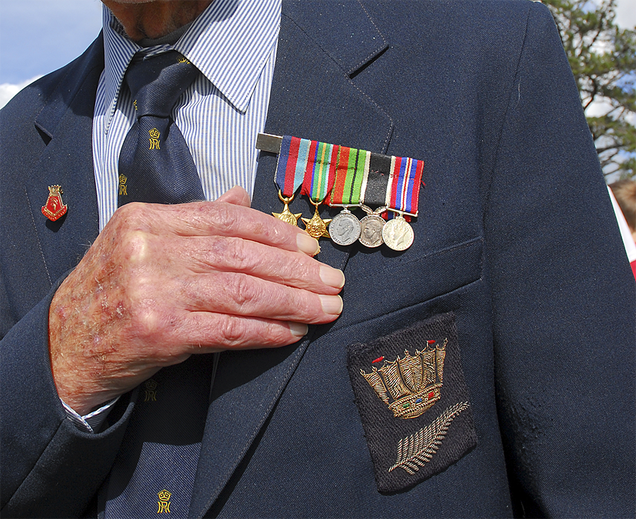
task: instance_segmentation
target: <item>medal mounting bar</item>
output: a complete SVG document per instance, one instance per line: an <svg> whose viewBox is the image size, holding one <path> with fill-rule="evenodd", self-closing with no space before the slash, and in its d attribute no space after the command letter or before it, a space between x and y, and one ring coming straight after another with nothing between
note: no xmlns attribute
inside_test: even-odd
<svg viewBox="0 0 636 519"><path fill-rule="evenodd" d="M257 135L256 148L262 151L276 154L280 153L283 137L269 134L260 133Z"/></svg>

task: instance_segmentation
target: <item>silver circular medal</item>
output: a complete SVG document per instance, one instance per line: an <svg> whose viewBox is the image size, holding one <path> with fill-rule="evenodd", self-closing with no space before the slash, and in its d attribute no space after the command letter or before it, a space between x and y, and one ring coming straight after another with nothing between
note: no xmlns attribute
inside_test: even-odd
<svg viewBox="0 0 636 519"><path fill-rule="evenodd" d="M359 238L361 231L361 226L360 222L356 216L352 214L346 207L341 213L335 216L329 225L329 231L332 241L337 244L343 246L347 246L352 244Z"/></svg>
<svg viewBox="0 0 636 519"><path fill-rule="evenodd" d="M402 216L398 215L393 219L388 221L382 230L382 236L384 241L388 247L395 251L403 251L409 248L412 244L414 240L414 233L412 228L410 225Z"/></svg>
<svg viewBox="0 0 636 519"><path fill-rule="evenodd" d="M359 241L365 246L371 248L376 248L382 245L383 242L382 233L383 228L386 222L381 216L374 214L369 214L360 220L361 231Z"/></svg>

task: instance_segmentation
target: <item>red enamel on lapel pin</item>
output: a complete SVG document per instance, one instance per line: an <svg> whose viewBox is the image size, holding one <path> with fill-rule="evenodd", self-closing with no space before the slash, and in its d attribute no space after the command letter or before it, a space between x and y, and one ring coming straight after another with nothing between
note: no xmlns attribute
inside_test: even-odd
<svg viewBox="0 0 636 519"><path fill-rule="evenodd" d="M41 208L43 215L47 217L51 221L55 222L65 214L66 214L68 207L63 203L61 195L62 193L61 185L54 185L52 186L48 186L49 194L46 203L46 205Z"/></svg>

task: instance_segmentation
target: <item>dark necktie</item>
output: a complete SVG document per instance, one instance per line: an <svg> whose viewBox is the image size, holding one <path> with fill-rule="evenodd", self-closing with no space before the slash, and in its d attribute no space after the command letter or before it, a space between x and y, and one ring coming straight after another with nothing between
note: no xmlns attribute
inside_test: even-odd
<svg viewBox="0 0 636 519"><path fill-rule="evenodd" d="M107 519L154 517L161 513L174 518L187 518L207 412L212 370L214 359L212 355L195 355L182 364L165 368L140 386L137 401L119 452L100 501ZM130 202L181 203L204 199L201 183L189 150L170 114L181 93L190 85L199 72L195 67L176 52L170 52L145 60L135 60L124 77L137 109L137 120L127 135L120 156L120 181L119 206Z"/></svg>
<svg viewBox="0 0 636 519"><path fill-rule="evenodd" d="M124 79L134 101L137 119L124 140L119 161L119 206L133 201L157 203L182 203L205 199L194 162L183 136L171 117L171 111L184 90L188 88L200 72L176 50L145 59L137 58L131 63Z"/></svg>
<svg viewBox="0 0 636 519"><path fill-rule="evenodd" d="M107 484L105 499L105 519L160 517L164 514L173 518L186 518L188 515L208 408L208 401L214 361L213 355L195 355L183 363L163 369L140 386L134 411Z"/></svg>

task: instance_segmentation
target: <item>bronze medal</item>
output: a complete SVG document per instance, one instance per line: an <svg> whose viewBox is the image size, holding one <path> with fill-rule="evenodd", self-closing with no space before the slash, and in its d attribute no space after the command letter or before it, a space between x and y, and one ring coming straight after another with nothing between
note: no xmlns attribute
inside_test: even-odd
<svg viewBox="0 0 636 519"><path fill-rule="evenodd" d="M361 208L368 214L360 220L361 231L359 241L365 246L371 248L376 248L381 246L383 242L382 230L386 222L380 215L387 208L381 207L374 211L365 205L361 205Z"/></svg>
<svg viewBox="0 0 636 519"><path fill-rule="evenodd" d="M382 236L385 244L390 248L395 251L401 252L409 248L412 244L414 240L414 233L411 226L400 213L393 219L388 221L382 229Z"/></svg>

